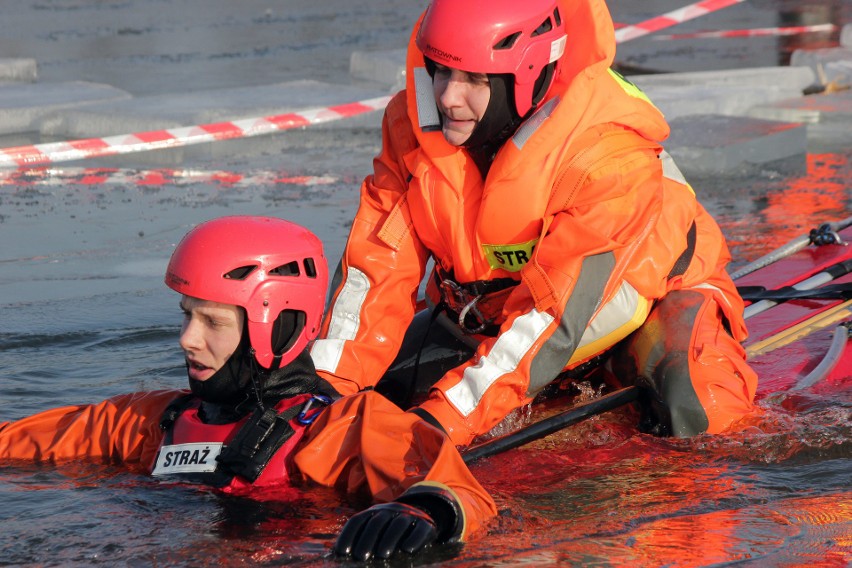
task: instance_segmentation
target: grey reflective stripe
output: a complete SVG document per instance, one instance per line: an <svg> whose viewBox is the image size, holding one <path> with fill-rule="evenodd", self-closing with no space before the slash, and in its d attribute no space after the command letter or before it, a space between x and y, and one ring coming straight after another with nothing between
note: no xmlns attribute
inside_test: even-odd
<svg viewBox="0 0 852 568"><path fill-rule="evenodd" d="M525 144L529 139L538 129L542 124L553 112L561 99L558 97L554 97L537 110L534 114L521 125L512 137L512 140L518 149L522 149Z"/></svg>
<svg viewBox="0 0 852 568"><path fill-rule="evenodd" d="M425 67L415 67L413 71L419 128L424 132L439 130L441 127L441 123L434 94L432 79Z"/></svg>
<svg viewBox="0 0 852 568"><path fill-rule="evenodd" d="M556 378L568 362L579 344L588 324L602 300L602 294L616 264L614 254L609 252L585 258L583 262L581 271L570 297L562 312L562 317L558 327L551 337L542 345L531 363L530 376L529 395L535 394Z"/></svg>
<svg viewBox="0 0 852 568"><path fill-rule="evenodd" d="M370 288L370 282L366 275L358 269L350 267L347 274L346 280L332 307L328 332L326 338L317 340L311 348L311 355L317 369L329 372L335 373L344 349L345 341L354 340L360 327L360 313Z"/></svg>
<svg viewBox="0 0 852 568"><path fill-rule="evenodd" d="M477 406L488 388L502 376L515 371L522 358L554 320L550 314L533 309L532 311L516 318L509 330L502 333L488 354L480 359L477 364L466 369L460 382L446 391L446 395L451 404L464 416L468 416Z"/></svg>
<svg viewBox="0 0 852 568"><path fill-rule="evenodd" d="M663 172L663 176L668 179L687 185L687 182L684 176L676 164L672 156L665 151L663 151L659 157L662 162Z"/></svg>

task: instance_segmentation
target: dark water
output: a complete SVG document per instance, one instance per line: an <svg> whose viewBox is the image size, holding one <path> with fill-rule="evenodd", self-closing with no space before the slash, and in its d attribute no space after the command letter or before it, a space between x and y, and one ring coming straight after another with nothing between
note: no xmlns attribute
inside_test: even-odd
<svg viewBox="0 0 852 568"><path fill-rule="evenodd" d="M701 566L752 559L771 566L843 566L848 563L852 513L849 473L852 462L852 393L848 382L803 403L781 396L763 402L768 414L763 427L729 437L665 440L635 433L635 416L619 412L590 420L536 444L474 465L474 471L497 500L501 513L485 534L462 549L430 552L414 564L500 565ZM338 182L311 187L283 184L240 190L207 183L145 188L125 186L5 187L0 194L2 247L0 356L2 419L13 419L54 406L98 401L116 393L184 385L185 378L176 344L179 315L176 296L161 284L161 274L174 241L196 221L232 212L272 213L300 220L325 238L331 258L338 258L355 203L355 184ZM342 522L360 507L326 489L310 488L294 501L261 504L219 496L202 488L167 486L118 466L78 464L61 466L5 466L0 469L0 562L15 565L157 565L332 564L327 552ZM813 155L808 174L778 179L771 173L746 179L700 180L698 190L723 226L737 259L753 259L821 222L849 216L852 173L847 155Z"/></svg>
<svg viewBox="0 0 852 568"><path fill-rule="evenodd" d="M179 319L178 298L161 283L172 246L194 223L228 213L272 214L296 220L322 236L331 265L337 263L357 201L357 187L379 145L375 129L285 133L286 149L185 164L186 172L146 169L133 157L96 183L75 166L22 175L0 186L0 420L11 420L55 406L99 401L113 394L184 385L185 377L176 343ZM634 416L623 410L587 421L532 445L474 464L473 470L496 499L501 513L484 534L460 549L437 549L410 563L475 566L560 565L625 566L695 566L752 564L758 566L848 566L852 557L852 431L852 391L848 380L798 398L761 389L764 423L733 436L672 440L636 434ZM176 91L179 77L200 88L266 83L305 77L341 81L352 49L400 47L422 3L387 0L366 6L335 2L268 2L116 1L48 0L0 5L3 54L39 58L41 80L93 80L110 83L140 95ZM167 485L118 465L0 465L0 565L105 565L138 566L341 565L328 557L329 548L344 520L362 506L323 488L306 488L287 501L262 503L223 497L200 487ZM703 203L719 219L739 266L824 222L845 218L852 212L852 149L843 147L831 153L808 155L807 172L793 175L771 168L743 177L692 180ZM790 39L739 39L731 43L638 41L619 52L624 64L658 70L774 65L789 55ZM808 23L851 21L849 2L766 2L750 2L684 26L683 31L790 24L791 14ZM629 24L680 6L675 2L611 3L615 20ZM267 181L246 184L208 180L219 171ZM535 418L553 410L544 404L531 412ZM831 34L799 41L837 41Z"/></svg>

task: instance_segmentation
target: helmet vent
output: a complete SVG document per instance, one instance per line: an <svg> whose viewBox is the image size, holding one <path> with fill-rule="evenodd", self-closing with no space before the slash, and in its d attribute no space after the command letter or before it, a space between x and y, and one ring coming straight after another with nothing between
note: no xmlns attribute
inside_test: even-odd
<svg viewBox="0 0 852 568"><path fill-rule="evenodd" d="M495 44L493 47L494 50L504 50L511 49L521 34L521 32L517 32L508 36L507 36Z"/></svg>
<svg viewBox="0 0 852 568"><path fill-rule="evenodd" d="M256 265L249 265L233 269L224 275L224 279L243 280L251 274L257 267Z"/></svg>
<svg viewBox="0 0 852 568"><path fill-rule="evenodd" d="M304 266L306 275L310 278L317 278L317 273L316 266L314 262L313 258L305 258L303 262L304 262Z"/></svg>
<svg viewBox="0 0 852 568"><path fill-rule="evenodd" d="M552 30L553 28L553 24L552 19L548 17L531 35L531 37L535 37L543 34Z"/></svg>
<svg viewBox="0 0 852 568"><path fill-rule="evenodd" d="M553 14L554 18L556 25L556 26L560 26L562 22L561 21L561 16L558 8L555 8Z"/></svg>
<svg viewBox="0 0 852 568"><path fill-rule="evenodd" d="M293 261L286 264L277 267L269 271L269 275L284 276L299 276L300 274L299 264L298 261Z"/></svg>

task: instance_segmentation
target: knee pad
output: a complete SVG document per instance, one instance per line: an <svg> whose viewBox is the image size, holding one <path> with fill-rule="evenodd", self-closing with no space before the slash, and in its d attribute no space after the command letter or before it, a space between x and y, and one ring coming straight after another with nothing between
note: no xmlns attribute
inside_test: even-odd
<svg viewBox="0 0 852 568"><path fill-rule="evenodd" d="M644 324L621 343L615 350L612 365L613 371L623 382L636 384L644 390L640 400L642 415L640 430L654 434L686 437L705 432L708 427L708 420L704 409L695 391L690 372L693 328L706 297L698 291L672 291L654 306Z"/></svg>

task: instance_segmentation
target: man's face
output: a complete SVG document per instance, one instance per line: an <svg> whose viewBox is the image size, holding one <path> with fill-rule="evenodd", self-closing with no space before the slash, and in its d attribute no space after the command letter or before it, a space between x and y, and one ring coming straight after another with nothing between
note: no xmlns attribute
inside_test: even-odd
<svg viewBox="0 0 852 568"><path fill-rule="evenodd" d="M184 316L179 343L184 352L188 365L188 373L190 378L201 381L209 379L215 372L219 370L236 350L240 342L244 323L244 312L238 306L203 300L184 295L180 303Z"/></svg>
<svg viewBox="0 0 852 568"><path fill-rule="evenodd" d="M442 130L445 139L454 146L459 146L466 142L476 126L485 114L490 98L490 91L489 80L486 74L474 74L437 64L433 80L433 89L438 108L443 115Z"/></svg>

